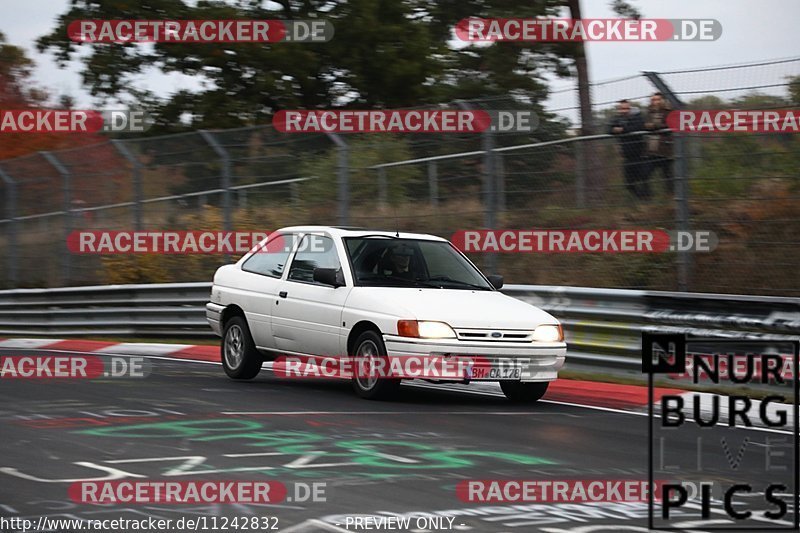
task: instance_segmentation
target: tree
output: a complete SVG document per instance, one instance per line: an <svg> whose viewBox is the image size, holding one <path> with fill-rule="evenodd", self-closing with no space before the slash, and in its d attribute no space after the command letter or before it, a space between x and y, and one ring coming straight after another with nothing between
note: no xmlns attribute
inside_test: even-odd
<svg viewBox="0 0 800 533"><path fill-rule="evenodd" d="M31 71L34 65L33 61L26 56L24 49L7 43L4 34L0 33L0 109L11 110L26 109L40 104L46 100L47 96L41 89L34 88L30 81ZM0 145L0 159L6 159L49 148L58 140L56 136L49 134L34 135L18 133L3 133L3 141Z"/></svg>
<svg viewBox="0 0 800 533"><path fill-rule="evenodd" d="M800 105L800 76L789 77L788 84L788 89L791 101L793 105Z"/></svg>
<svg viewBox="0 0 800 533"><path fill-rule="evenodd" d="M544 75L553 72L560 76L577 75L581 105L581 130L585 135L593 132L589 75L583 43L497 42L490 45L470 43L453 46L455 24L466 17L528 18L542 16L581 16L579 0L541 0L522 5L516 0L283 0L276 2L246 0L230 3L219 0L143 0L137 3L118 0L72 0L69 10L60 16L54 30L36 41L40 51L50 50L63 63L85 50L83 78L91 93L99 98L144 104L157 119L149 135L202 128L226 128L267 123L276 110L298 108L383 108L412 107L479 98L509 96L528 105L542 119L536 138L544 141L563 135L564 127L541 106L548 93ZM329 43L215 43L157 43L153 45L77 43L67 39L67 27L73 20L90 19L326 19L335 26L335 37ZM197 77L203 85L198 91L180 91L162 99L136 88L132 80L151 69ZM623 16L639 16L625 1L613 0L612 7ZM605 180L600 172L593 172L591 186L600 190ZM592 146L587 145L582 153L586 161L593 161Z"/></svg>
<svg viewBox="0 0 800 533"><path fill-rule="evenodd" d="M582 103L584 128L591 129L588 73L582 43L496 43L490 46L451 47L454 25L464 17L530 17L559 14L567 7L580 17L579 0L544 0L523 7L513 0L285 0L275 3L247 0L230 3L214 0L144 0L140 2L72 0L69 10L61 15L53 31L37 40L39 51L51 50L62 64L88 48L82 77L93 96L147 104L160 119L152 133L210 127L223 128L267 122L274 111L287 108L368 107L406 107L512 93L538 104L547 96L542 76L547 69L568 76L571 62L576 66ZM151 47L132 44L86 44L69 41L66 26L77 19L238 19L249 18L310 19L323 17L335 25L335 38L328 43L206 44L157 43ZM162 100L136 89L131 80L152 68L196 77L204 82L198 92L180 91ZM614 7L622 13L628 4L615 0ZM185 124L179 118L191 116Z"/></svg>
<svg viewBox="0 0 800 533"><path fill-rule="evenodd" d="M746 109L776 109L785 108L790 105L789 101L785 98L780 96L764 94L757 92L751 92L732 101L732 105L737 108Z"/></svg>
<svg viewBox="0 0 800 533"><path fill-rule="evenodd" d="M47 91L35 85L31 78L34 63L25 53L23 48L7 43L4 34L0 33L0 109L9 110L18 110L39 108L46 106L50 97ZM53 133L42 132L33 134L29 133L3 133L0 145L0 159L8 159L43 150L50 150L89 143L98 143L101 139L96 135L91 134L79 137Z"/></svg>
<svg viewBox="0 0 800 533"><path fill-rule="evenodd" d="M179 0L145 0L141 2L94 2L87 0L73 0L70 9L59 17L56 29L38 40L39 50L53 50L58 60L64 63L81 49L90 48L83 70L84 80L92 95L102 99L116 98L126 102L148 101L156 115L165 114L172 119L189 114L191 118L184 128L225 128L267 122L275 110L294 108L327 108L347 104L363 107L399 107L419 104L430 100L434 89L426 83L439 73L437 55L445 52L443 44L434 42L425 23L414 18L411 3L391 0L370 0L328 1L324 0L282 1L278 10L265 9L259 1L241 1L233 5L218 1L200 1L195 5ZM66 28L72 20L83 19L315 19L323 16L336 27L336 37L329 43L282 43L270 44L240 43L194 44L158 43L151 47L129 44L80 44L68 40ZM130 79L153 67L167 73L175 72L201 79L204 87L198 92L182 91L160 101L149 94L138 94ZM170 124L161 122L152 133L180 130L182 125L176 121Z"/></svg>
<svg viewBox="0 0 800 533"><path fill-rule="evenodd" d="M44 94L38 90L26 88L27 82L30 78L33 61L26 56L24 49L7 43L4 33L0 32L0 103L4 108L24 102L33 103L44 99Z"/></svg>

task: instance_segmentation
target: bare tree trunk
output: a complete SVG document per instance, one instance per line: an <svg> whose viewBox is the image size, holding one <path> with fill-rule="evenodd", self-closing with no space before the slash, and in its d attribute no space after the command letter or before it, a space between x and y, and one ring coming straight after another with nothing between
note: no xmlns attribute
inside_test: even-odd
<svg viewBox="0 0 800 533"><path fill-rule="evenodd" d="M581 135L589 135L593 134L593 121L590 88L590 84L588 66L585 53L585 47L583 42L579 41L575 43L575 55L574 59L577 72L580 113L581 119ZM580 19L581 15L580 0L568 0L568 4L570 11L570 15L572 19Z"/></svg>
<svg viewBox="0 0 800 533"><path fill-rule="evenodd" d="M581 124L580 132L581 136L593 135L595 131L590 88L590 80L587 60L585 53L585 47L583 42L576 42L574 60L577 73L579 105ZM597 151L596 143L586 142L577 153L577 166L585 175L581 182L585 183L590 192L585 198L601 199L605 188L605 174L602 169L598 168L596 155ZM581 19L580 0L567 0L571 19Z"/></svg>

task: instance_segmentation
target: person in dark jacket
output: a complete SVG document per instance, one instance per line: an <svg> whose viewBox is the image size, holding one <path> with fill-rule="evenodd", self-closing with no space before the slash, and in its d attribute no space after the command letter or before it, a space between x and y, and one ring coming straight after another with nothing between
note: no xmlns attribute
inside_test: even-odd
<svg viewBox="0 0 800 533"><path fill-rule="evenodd" d="M645 123L638 108L632 108L628 100L621 100L618 104L616 116L612 120L607 131L611 134L618 135L619 144L624 163L624 178L626 187L631 194L639 199L647 199L651 196L648 179L648 165L644 135Z"/></svg>
<svg viewBox="0 0 800 533"><path fill-rule="evenodd" d="M656 92L651 97L645 121L645 128L653 133L648 134L647 144L648 160L648 174L661 170L666 191L671 194L674 190L673 165L673 143L672 132L667 128L666 117L672 110L660 92Z"/></svg>

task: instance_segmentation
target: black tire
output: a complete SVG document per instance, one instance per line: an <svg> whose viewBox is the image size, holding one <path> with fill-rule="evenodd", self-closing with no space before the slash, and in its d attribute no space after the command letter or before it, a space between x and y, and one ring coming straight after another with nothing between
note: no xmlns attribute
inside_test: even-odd
<svg viewBox="0 0 800 533"><path fill-rule="evenodd" d="M257 376L261 369L263 358L256 348L245 319L240 316L236 316L225 322L220 352L222 364L226 374L232 379L241 380L251 379Z"/></svg>
<svg viewBox="0 0 800 533"><path fill-rule="evenodd" d="M535 403L544 396L548 388L549 382L535 382L525 383L518 381L505 380L500 382L501 388L507 399L515 403Z"/></svg>
<svg viewBox="0 0 800 533"><path fill-rule="evenodd" d="M364 399L375 400L385 400L390 399L396 395L400 386L401 379L382 379L376 378L372 379L367 376L359 376L356 369L352 379L353 388L357 395ZM368 330L359 335L354 344L355 349L353 355L362 357L371 356L385 360L387 356L385 346L381 337L376 331Z"/></svg>

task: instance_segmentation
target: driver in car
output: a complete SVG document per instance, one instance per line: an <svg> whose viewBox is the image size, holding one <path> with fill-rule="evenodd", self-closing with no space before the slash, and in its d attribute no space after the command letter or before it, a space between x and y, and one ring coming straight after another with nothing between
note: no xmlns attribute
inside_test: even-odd
<svg viewBox="0 0 800 533"><path fill-rule="evenodd" d="M386 269L382 270L384 275L398 277L412 280L416 278L410 268L411 262L411 258L414 254L413 248L405 244L400 244L391 247L388 252L388 256L389 262Z"/></svg>

